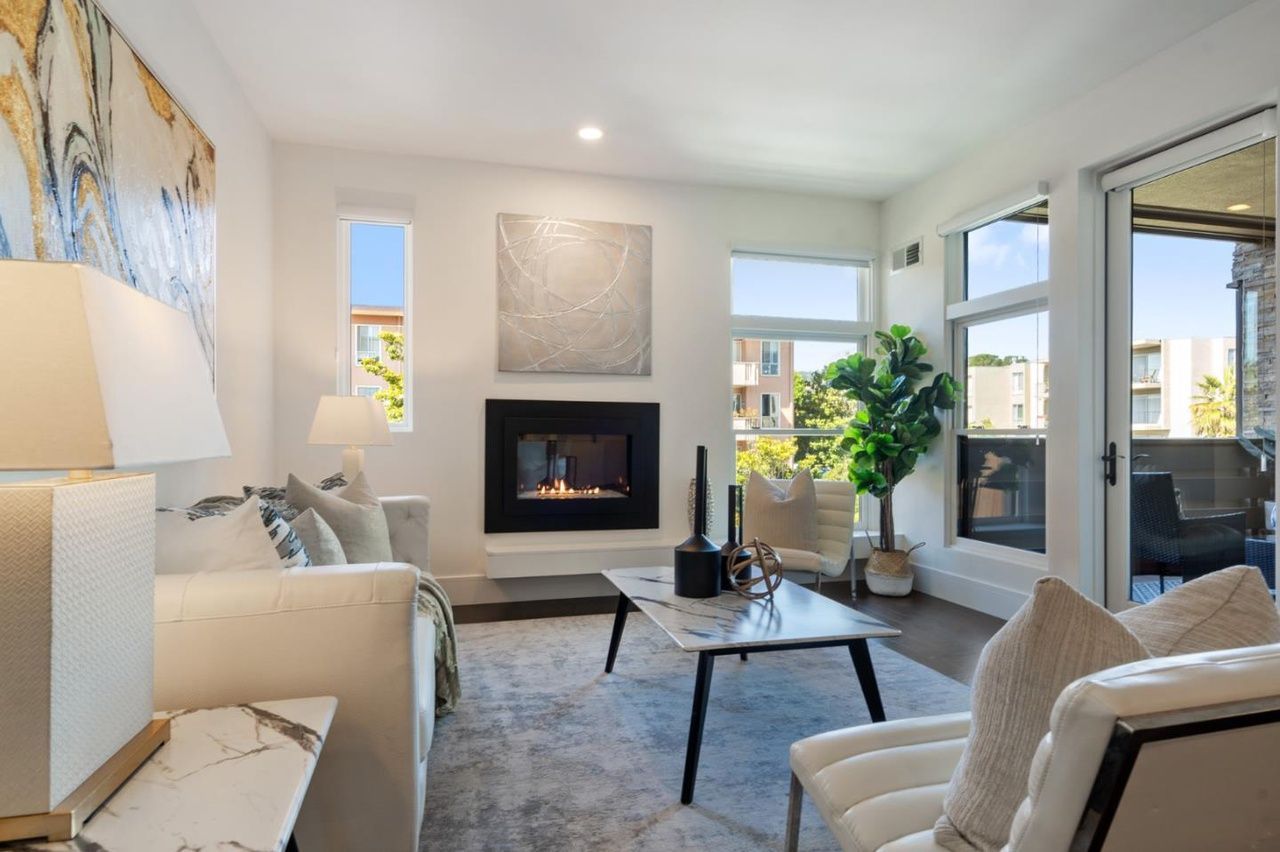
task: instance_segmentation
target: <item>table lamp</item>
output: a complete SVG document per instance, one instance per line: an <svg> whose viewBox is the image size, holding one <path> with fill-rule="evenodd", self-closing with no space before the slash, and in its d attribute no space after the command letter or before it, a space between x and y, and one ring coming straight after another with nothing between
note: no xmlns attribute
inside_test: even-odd
<svg viewBox="0 0 1280 852"><path fill-rule="evenodd" d="M67 478L0 483L0 841L36 837L72 839L86 818L168 737L168 722L152 720L155 529L155 475L148 473L91 472L230 455L205 358L188 315L81 264L4 260L0 266L0 471L68 470Z"/></svg>
<svg viewBox="0 0 1280 852"><path fill-rule="evenodd" d="M350 482L362 470L364 462L364 446L393 444L384 405L374 397L325 395L321 397L317 406L308 440L311 445L344 445L342 468L344 477Z"/></svg>

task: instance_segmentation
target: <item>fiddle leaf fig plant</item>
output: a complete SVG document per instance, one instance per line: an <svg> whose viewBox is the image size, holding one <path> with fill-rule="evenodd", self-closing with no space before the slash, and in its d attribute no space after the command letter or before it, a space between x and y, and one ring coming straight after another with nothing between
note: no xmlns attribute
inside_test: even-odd
<svg viewBox="0 0 1280 852"><path fill-rule="evenodd" d="M830 385L860 405L845 431L840 445L850 454L849 475L859 493L870 493L880 501L880 551L895 551L893 493L898 483L915 470L918 459L942 430L936 411L954 409L960 386L948 372L937 372L929 383L921 385L926 375L934 371L933 365L922 360L928 351L923 341L906 325L894 324L888 332L876 331L878 359L857 353L828 365L825 375Z"/></svg>

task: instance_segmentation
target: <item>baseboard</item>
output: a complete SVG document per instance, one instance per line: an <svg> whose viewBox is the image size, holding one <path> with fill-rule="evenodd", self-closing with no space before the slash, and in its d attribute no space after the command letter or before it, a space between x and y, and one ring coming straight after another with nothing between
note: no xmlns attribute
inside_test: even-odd
<svg viewBox="0 0 1280 852"><path fill-rule="evenodd" d="M1007 620L1024 604L1029 597L1027 593L922 565L913 565L916 578L915 587L926 594Z"/></svg>

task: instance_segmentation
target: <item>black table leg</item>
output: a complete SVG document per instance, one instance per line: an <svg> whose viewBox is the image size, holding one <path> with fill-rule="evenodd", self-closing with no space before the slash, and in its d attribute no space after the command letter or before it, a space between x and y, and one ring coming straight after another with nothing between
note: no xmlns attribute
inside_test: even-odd
<svg viewBox="0 0 1280 852"><path fill-rule="evenodd" d="M612 672L627 616L630 604L629 600L625 595L620 593L609 647L605 669L606 674Z"/></svg>
<svg viewBox="0 0 1280 852"><path fill-rule="evenodd" d="M286 844L285 852L299 852L299 851L295 835L291 834Z"/></svg>
<svg viewBox="0 0 1280 852"><path fill-rule="evenodd" d="M855 669L871 718L873 722L882 722L886 719L866 639L857 639L849 644L849 649Z"/></svg>
<svg viewBox="0 0 1280 852"><path fill-rule="evenodd" d="M700 652L696 678L681 796L681 803L687 805L692 802L706 713L715 657L707 652Z"/></svg>
<svg viewBox="0 0 1280 852"><path fill-rule="evenodd" d="M748 660L748 657L747 652L740 652L740 660L744 662Z"/></svg>

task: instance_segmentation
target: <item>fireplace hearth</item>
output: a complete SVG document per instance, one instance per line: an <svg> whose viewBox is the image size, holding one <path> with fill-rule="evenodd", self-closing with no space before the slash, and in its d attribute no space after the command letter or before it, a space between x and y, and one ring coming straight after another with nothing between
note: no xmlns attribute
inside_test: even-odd
<svg viewBox="0 0 1280 852"><path fill-rule="evenodd" d="M658 524L658 443L659 409L658 404L528 400L487 400L486 405L485 533L656 528Z"/></svg>

